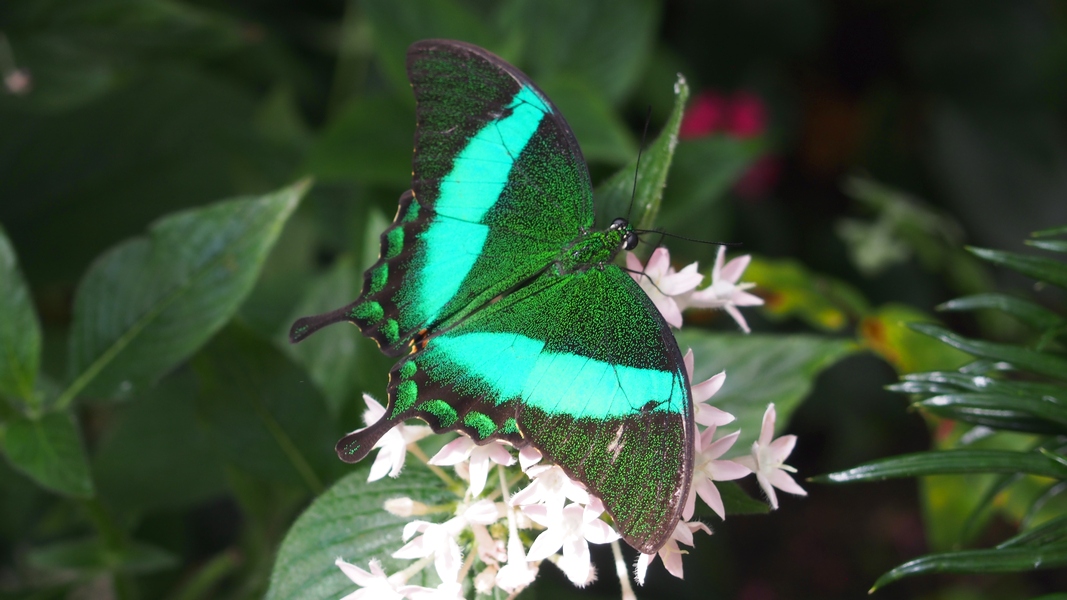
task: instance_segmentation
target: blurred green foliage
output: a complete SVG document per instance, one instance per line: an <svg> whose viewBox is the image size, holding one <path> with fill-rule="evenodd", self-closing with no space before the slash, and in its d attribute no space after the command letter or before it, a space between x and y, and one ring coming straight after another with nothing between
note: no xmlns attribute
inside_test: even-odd
<svg viewBox="0 0 1067 600"><path fill-rule="evenodd" d="M1067 222L1067 41L1067 13L1056 3L942 0L923 2L563 0L316 0L298 3L201 0L24 0L0 3L0 395L0 597L253 598L266 594L272 565L315 551L282 544L287 531L323 525L296 518L313 499L322 507L359 490L363 475L334 460L332 442L360 422L361 391L382 397L390 362L352 329L328 330L294 348L283 337L294 316L339 306L354 298L399 194L409 185L414 106L402 65L410 41L447 36L482 45L524 69L555 101L574 129L591 168L600 212L627 200L636 152L668 124L678 72L686 75L693 103L720 98L726 111L702 127L683 121L669 171L648 179L643 195L664 193L656 224L672 234L708 241L742 242L756 256L748 275L768 304L749 318L758 335L740 338L720 313L693 314L698 377L730 368L724 399L748 404L786 398L800 442L794 463L802 474L832 471L894 453L942 447L977 434L965 418L922 406L923 422L880 388L900 374L956 369L977 349L968 340L1063 353L1055 333L1036 337L1027 326L1062 332L1062 292L994 273L961 245L1011 248L1031 230ZM997 532L1037 523L1027 509L1048 492L1026 478L1002 494L995 476L929 477L922 486L848 488L810 486L807 500L786 503L772 518L730 520L688 558L685 582L650 572L648 597L854 598L890 567L927 551L991 547L1008 537ZM903 581L878 592L881 598L1023 597L1065 587L1061 574ZM904 324L935 321L931 308L961 294L953 306L983 310L938 315L958 333L957 350ZM695 260L710 269L715 247L664 237L679 265ZM738 126L740 98L754 96L763 112L754 130ZM572 594L547 568L531 595ZM616 597L618 588L604 574L586 595Z"/></svg>

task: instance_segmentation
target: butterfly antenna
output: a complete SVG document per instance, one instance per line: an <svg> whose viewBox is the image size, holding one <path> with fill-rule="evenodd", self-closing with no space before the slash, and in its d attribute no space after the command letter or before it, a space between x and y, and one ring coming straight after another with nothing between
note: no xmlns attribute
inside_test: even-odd
<svg viewBox="0 0 1067 600"><path fill-rule="evenodd" d="M630 203L627 212L628 220L632 213L632 209L635 199L641 158L647 137L651 116L652 107L649 104L646 110L646 116L641 140L641 144L638 150L637 158L636 162Z"/></svg>
<svg viewBox="0 0 1067 600"><path fill-rule="evenodd" d="M646 230L638 229L634 229L633 232L639 235L650 233L658 233L660 236L655 245L657 247L664 237L669 237L686 241L703 244L731 247L741 247L743 244L739 242L717 242L688 237L669 233L660 229L650 229ZM643 242L639 236L639 242Z"/></svg>

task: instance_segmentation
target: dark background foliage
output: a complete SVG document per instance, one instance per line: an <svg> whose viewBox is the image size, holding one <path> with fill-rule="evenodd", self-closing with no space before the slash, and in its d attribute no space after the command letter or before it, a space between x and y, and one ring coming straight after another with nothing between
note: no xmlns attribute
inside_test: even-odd
<svg viewBox="0 0 1067 600"><path fill-rule="evenodd" d="M31 289L44 334L39 394L47 405L78 367L65 342L75 319L75 289L98 256L170 212L244 194L262 194L312 175L315 185L286 225L237 317L156 385L137 386L123 395L89 388L77 410L97 500L64 501L0 461L0 597L64 597L70 590L131 598L242 598L263 595L278 542L302 508L348 468L331 458L335 437L358 423L361 390L381 396L389 363L351 330L322 332L327 341L291 349L278 341L294 316L329 309L358 293L361 269L377 254L376 238L409 181L413 104L403 73L403 49L416 38L450 36L486 46L524 69L556 101L576 131L597 182L634 159L649 106L654 133L670 113L675 73L682 72L711 118L685 123L659 222L670 232L705 240L737 242L759 258L751 271L769 307L746 313L758 333L816 331L857 340L864 349L825 371L789 426L801 439L791 462L804 476L840 469L880 456L929 448L944 424L907 412L902 397L881 389L903 372L936 368L915 353L892 354L891 314L919 318L952 296L991 289L998 274L959 255L962 244L1015 249L1031 231L1067 222L1067 8L1059 2L775 0L540 2L533 0L308 1L24 0L0 5L0 217ZM687 557L684 583L652 568L648 594L752 599L859 597L884 570L929 550L996 542L1014 526L1011 510L993 516L983 534L962 541L951 524L954 501L969 495L966 481L925 485L901 481L843 487L808 485L808 499L787 498L775 514L731 517ZM1035 596L1067 585L1061 572L904 580L877 593L882 598L995 598ZM780 272L786 258L805 266L801 289L844 289L830 313L784 307L792 292ZM150 545L104 565L77 558L95 552L70 541L93 531L125 535ZM1015 324L996 319L951 314L943 319L966 333L1012 342L1024 335ZM1007 276L999 285L1055 307L1063 298ZM532 594L562 597L576 593L549 567ZM670 240L676 263L714 256L707 246ZM615 597L608 556L598 556L602 578L587 594ZM733 329L721 314L694 318L710 328Z"/></svg>

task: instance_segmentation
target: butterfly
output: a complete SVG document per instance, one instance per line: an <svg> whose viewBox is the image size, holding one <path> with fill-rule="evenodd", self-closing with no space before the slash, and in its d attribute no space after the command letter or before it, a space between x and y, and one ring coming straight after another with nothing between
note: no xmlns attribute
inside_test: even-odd
<svg viewBox="0 0 1067 600"><path fill-rule="evenodd" d="M621 217L602 230L595 230L591 178L575 137L560 112L525 74L486 50L455 40L424 40L409 46L406 67L417 103L412 188L401 196L395 220L381 235L380 258L365 272L362 293L353 303L326 314L301 318L293 324L289 337L294 344L329 323L353 322L388 355L400 358L389 374L387 413L377 422L342 438L335 447L341 460L355 463L367 455L381 436L406 419L421 418L436 431L460 431L481 445L499 439L521 448L530 444L601 500L625 541L643 553L655 553L671 537L688 494L692 475L694 426L691 390L679 348L667 323L633 278L612 261L619 251L633 249L639 241L633 226Z"/></svg>

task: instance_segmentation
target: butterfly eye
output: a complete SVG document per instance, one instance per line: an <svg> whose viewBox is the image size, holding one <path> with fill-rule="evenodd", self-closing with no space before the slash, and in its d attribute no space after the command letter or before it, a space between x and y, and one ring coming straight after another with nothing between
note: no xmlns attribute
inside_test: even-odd
<svg viewBox="0 0 1067 600"><path fill-rule="evenodd" d="M628 222L625 218L620 218L615 219L611 224L608 229L611 230L618 230L623 229L627 226Z"/></svg>
<svg viewBox="0 0 1067 600"><path fill-rule="evenodd" d="M625 250L633 250L637 245L639 241L638 235L632 231L628 231L624 237L623 246Z"/></svg>

